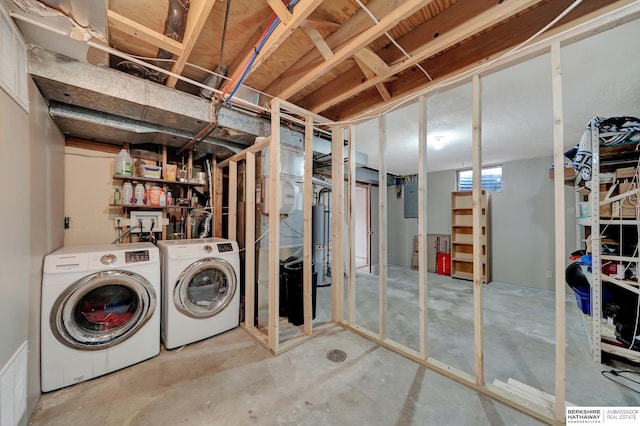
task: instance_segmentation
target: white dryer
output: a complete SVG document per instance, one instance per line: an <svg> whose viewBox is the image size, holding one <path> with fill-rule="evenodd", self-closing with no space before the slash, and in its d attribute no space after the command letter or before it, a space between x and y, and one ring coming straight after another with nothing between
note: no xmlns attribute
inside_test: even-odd
<svg viewBox="0 0 640 426"><path fill-rule="evenodd" d="M158 241L163 264L162 271L162 312L161 331L164 344L167 349L171 349L214 336L238 326L240 313L240 291L239 272L240 264L238 246L235 241L217 238L177 240Z"/></svg>
<svg viewBox="0 0 640 426"><path fill-rule="evenodd" d="M160 314L159 299L161 292L160 256L158 248L150 243L65 247L46 256L44 262L42 288L41 333L41 386L44 393L109 373L147 359L160 353Z"/></svg>

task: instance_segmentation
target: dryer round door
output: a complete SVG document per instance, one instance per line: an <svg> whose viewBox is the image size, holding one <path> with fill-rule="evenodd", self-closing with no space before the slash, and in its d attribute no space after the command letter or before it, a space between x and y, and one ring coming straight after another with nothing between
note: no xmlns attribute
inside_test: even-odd
<svg viewBox="0 0 640 426"><path fill-rule="evenodd" d="M97 350L109 348L126 340L132 336L152 317L157 305L157 295L149 281L140 275L126 271L104 271L89 275L75 282L58 297L53 306L50 315L50 327L57 340L71 348L85 350Z"/></svg>
<svg viewBox="0 0 640 426"><path fill-rule="evenodd" d="M223 259L215 258L205 258L197 261L188 266L179 276L174 291L174 304L180 312L192 318L199 319L212 317L225 309L232 301L237 288L236 274L230 263Z"/></svg>

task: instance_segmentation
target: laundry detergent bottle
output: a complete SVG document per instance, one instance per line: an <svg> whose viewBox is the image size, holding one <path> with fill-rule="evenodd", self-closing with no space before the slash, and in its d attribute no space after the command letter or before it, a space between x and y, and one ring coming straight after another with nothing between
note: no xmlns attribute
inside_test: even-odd
<svg viewBox="0 0 640 426"><path fill-rule="evenodd" d="M133 162L131 157L125 149L122 149L117 155L115 159L115 164L114 171L115 175L122 176L133 176Z"/></svg>

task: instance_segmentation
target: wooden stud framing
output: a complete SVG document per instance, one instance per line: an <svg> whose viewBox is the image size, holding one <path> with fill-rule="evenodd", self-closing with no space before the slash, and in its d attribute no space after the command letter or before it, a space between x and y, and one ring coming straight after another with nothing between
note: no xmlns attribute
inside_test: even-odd
<svg viewBox="0 0 640 426"><path fill-rule="evenodd" d="M419 135L418 156L419 162L418 185L418 231L419 253L419 279L418 283L419 325L420 342L419 351L421 358L426 359L428 355L428 332L427 291L428 287L427 276L428 253L427 234L427 134L427 110L426 97L419 97Z"/></svg>
<svg viewBox="0 0 640 426"><path fill-rule="evenodd" d="M356 192L356 167L355 126L351 125L348 131L348 165L349 169L348 176L348 201L347 214L348 221L347 225L348 239L348 257L349 261L348 268L347 291L347 323L351 325L355 325L356 319L356 257L355 252L356 238L355 234L356 222L355 216Z"/></svg>
<svg viewBox="0 0 640 426"><path fill-rule="evenodd" d="M222 237L223 211L223 169L218 166L216 157L213 155L212 164L212 170L214 183L213 186L214 194L212 194L213 198L213 211L214 215L213 220L214 225L213 232L213 237Z"/></svg>
<svg viewBox="0 0 640 426"><path fill-rule="evenodd" d="M370 340L375 343L404 357L428 368L442 375L490 397L547 423L560 425L563 423L552 421L552 411L543 406L533 403L529 400L499 388L491 384L477 385L473 376L447 364L432 358L423 359L417 355L415 351L409 350L396 343L389 340L383 340L368 330L343 324L343 327L354 333Z"/></svg>
<svg viewBox="0 0 640 426"><path fill-rule="evenodd" d="M278 353L279 347L279 275L280 253L280 222L279 218L281 189L280 184L280 104L279 99L275 98L271 101L271 137L269 145L269 177L268 181L269 189L269 197L267 201L269 208L269 245L268 286L269 290L268 303L268 343L270 348L274 353Z"/></svg>
<svg viewBox="0 0 640 426"><path fill-rule="evenodd" d="M256 228L255 224L256 220L256 193L255 189L256 185L255 160L255 154L251 152L246 153L245 172L246 180L245 189L245 291L245 328L254 328L255 310L255 285L256 281L255 276L255 257L256 237L255 232Z"/></svg>
<svg viewBox="0 0 640 426"><path fill-rule="evenodd" d="M312 323L313 319L312 304L312 231L313 185L312 187L313 168L313 118L309 116L306 118L304 152L304 180L303 227L303 302L304 324L304 334L311 335L313 328Z"/></svg>
<svg viewBox="0 0 640 426"><path fill-rule="evenodd" d="M189 151L188 155L187 164L187 179L191 179L192 175L193 159L193 152ZM191 215L186 213L186 238L191 240L192 236L192 229ZM189 186L186 192L187 193L187 197L190 201L192 198L192 188Z"/></svg>
<svg viewBox="0 0 640 426"><path fill-rule="evenodd" d="M556 421L563 421L565 416L565 355L566 328L565 321L566 317L565 306L565 232L564 161L562 83L562 76L560 46L560 42L554 42L551 47L552 73L553 125L554 153L554 208L555 250L555 304L556 318L555 373L555 395L554 412Z"/></svg>
<svg viewBox="0 0 640 426"><path fill-rule="evenodd" d="M331 155L332 171L332 189L331 193L332 219L332 240L331 244L332 250L332 319L336 322L342 322L343 318L343 301L344 297L343 293L344 271L343 236L343 227L344 201L343 197L344 187L344 127L336 126L332 128L332 151Z"/></svg>
<svg viewBox="0 0 640 426"><path fill-rule="evenodd" d="M229 164L229 180L228 203L228 239L233 240L237 240L237 193L238 183L237 162L232 160Z"/></svg>
<svg viewBox="0 0 640 426"><path fill-rule="evenodd" d="M473 269L474 326L475 370L475 383L480 386L484 384L483 330L482 281L483 272L482 251L482 172L482 164L481 157L482 153L481 134L481 85L479 75L474 75L472 79L472 112L473 134L472 159L473 170L472 197L472 213Z"/></svg>
<svg viewBox="0 0 640 426"><path fill-rule="evenodd" d="M387 252L387 177L386 154L386 115L378 117L379 149L379 338L386 341L387 335L387 277L388 273L387 269L388 265Z"/></svg>

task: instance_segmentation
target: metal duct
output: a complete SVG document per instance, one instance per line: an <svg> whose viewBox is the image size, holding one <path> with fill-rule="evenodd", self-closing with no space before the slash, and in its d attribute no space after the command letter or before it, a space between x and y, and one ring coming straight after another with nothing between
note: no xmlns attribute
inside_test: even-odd
<svg viewBox="0 0 640 426"><path fill-rule="evenodd" d="M190 4L189 0L169 0L168 11L163 34L168 37L179 42L183 40ZM120 70L141 78L146 78L160 84L164 84L168 76L163 73L148 69L140 65L125 60L118 63L117 68ZM171 69L173 62L169 60L174 58L174 54L163 49L159 49L156 58L161 60L155 62L157 66L167 70Z"/></svg>

